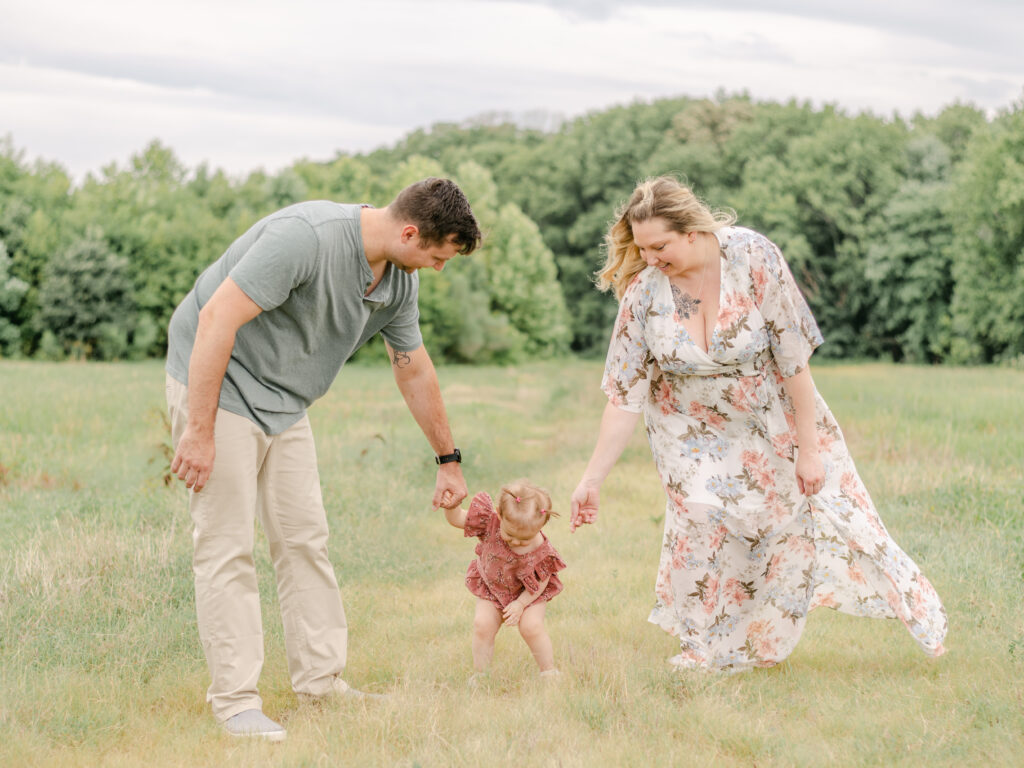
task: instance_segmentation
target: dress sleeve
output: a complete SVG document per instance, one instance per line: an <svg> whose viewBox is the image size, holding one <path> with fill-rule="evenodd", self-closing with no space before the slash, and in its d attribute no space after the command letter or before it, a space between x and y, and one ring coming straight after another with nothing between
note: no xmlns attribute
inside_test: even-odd
<svg viewBox="0 0 1024 768"><path fill-rule="evenodd" d="M470 504L464 527L464 537L482 537L487 533L490 522L496 515L491 498L487 493L482 492L475 495Z"/></svg>
<svg viewBox="0 0 1024 768"><path fill-rule="evenodd" d="M765 237L759 236L750 249L750 264L755 303L765 321L772 353L783 377L791 377L805 368L813 352L824 340L815 320L786 263L779 248Z"/></svg>
<svg viewBox="0 0 1024 768"><path fill-rule="evenodd" d="M520 581L528 591L532 593L537 591L541 582L567 567L557 552L549 543L545 543L535 557L527 558L517 575Z"/></svg>
<svg viewBox="0 0 1024 768"><path fill-rule="evenodd" d="M639 413L650 388L650 369L652 361L645 336L647 314L652 298L651 289L641 273L630 284L622 298L607 355L604 375L601 386L611 403L622 410Z"/></svg>

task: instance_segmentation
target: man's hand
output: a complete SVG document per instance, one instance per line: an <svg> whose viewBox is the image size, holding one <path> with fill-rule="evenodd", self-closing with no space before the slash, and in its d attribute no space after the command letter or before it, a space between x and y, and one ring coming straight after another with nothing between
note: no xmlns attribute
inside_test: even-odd
<svg viewBox="0 0 1024 768"><path fill-rule="evenodd" d="M580 525L594 523L597 517L599 502L599 487L582 480L571 497L571 508L570 531L574 532Z"/></svg>
<svg viewBox="0 0 1024 768"><path fill-rule="evenodd" d="M176 453L170 468L172 473L176 474L184 482L186 487L196 492L200 492L207 482L212 471L215 457L215 442L212 434L207 436L199 434L187 427L178 444Z"/></svg>
<svg viewBox="0 0 1024 768"><path fill-rule="evenodd" d="M177 446L171 469L192 491L199 492L206 485L213 468L215 453L214 433L220 390L233 347L237 330L262 312L261 308L236 285L231 277L226 277L199 313L197 330L189 364L188 387L188 423Z"/></svg>
<svg viewBox="0 0 1024 768"><path fill-rule="evenodd" d="M438 469L435 490L432 502L433 509L436 510L441 507L450 508L456 507L468 496L468 489L461 470L461 466L457 461L439 465Z"/></svg>

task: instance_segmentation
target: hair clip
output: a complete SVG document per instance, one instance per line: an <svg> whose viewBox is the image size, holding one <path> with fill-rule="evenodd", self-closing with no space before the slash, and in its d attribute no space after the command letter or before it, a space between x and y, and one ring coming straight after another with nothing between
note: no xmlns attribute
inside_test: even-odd
<svg viewBox="0 0 1024 768"><path fill-rule="evenodd" d="M515 500L517 503L521 501L521 498L518 496L514 496Z"/></svg>
<svg viewBox="0 0 1024 768"><path fill-rule="evenodd" d="M549 515L550 513L550 511L546 509L542 508L540 511L541 513L545 515Z"/></svg>

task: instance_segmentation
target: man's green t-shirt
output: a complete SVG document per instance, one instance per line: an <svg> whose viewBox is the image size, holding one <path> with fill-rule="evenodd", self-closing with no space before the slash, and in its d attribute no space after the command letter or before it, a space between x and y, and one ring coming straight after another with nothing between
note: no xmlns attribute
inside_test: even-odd
<svg viewBox="0 0 1024 768"><path fill-rule="evenodd" d="M200 311L227 275L264 311L239 329L221 389L219 407L250 419L270 435L280 433L298 421L312 402L324 394L350 356L379 331L395 350L411 351L423 344L418 324L418 275L405 273L389 263L381 280L369 296L363 295L374 279L363 249L360 221L361 206L315 201L292 205L257 222L204 271L173 314L168 331L167 373L182 383L188 384L188 368Z"/></svg>

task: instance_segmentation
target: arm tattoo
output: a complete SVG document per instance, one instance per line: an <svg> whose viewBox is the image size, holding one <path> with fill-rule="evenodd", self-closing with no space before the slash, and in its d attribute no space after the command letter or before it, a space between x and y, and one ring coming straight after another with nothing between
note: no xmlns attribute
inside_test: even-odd
<svg viewBox="0 0 1024 768"><path fill-rule="evenodd" d="M395 368L404 368L411 364L411 356L406 352L395 350L392 361Z"/></svg>

